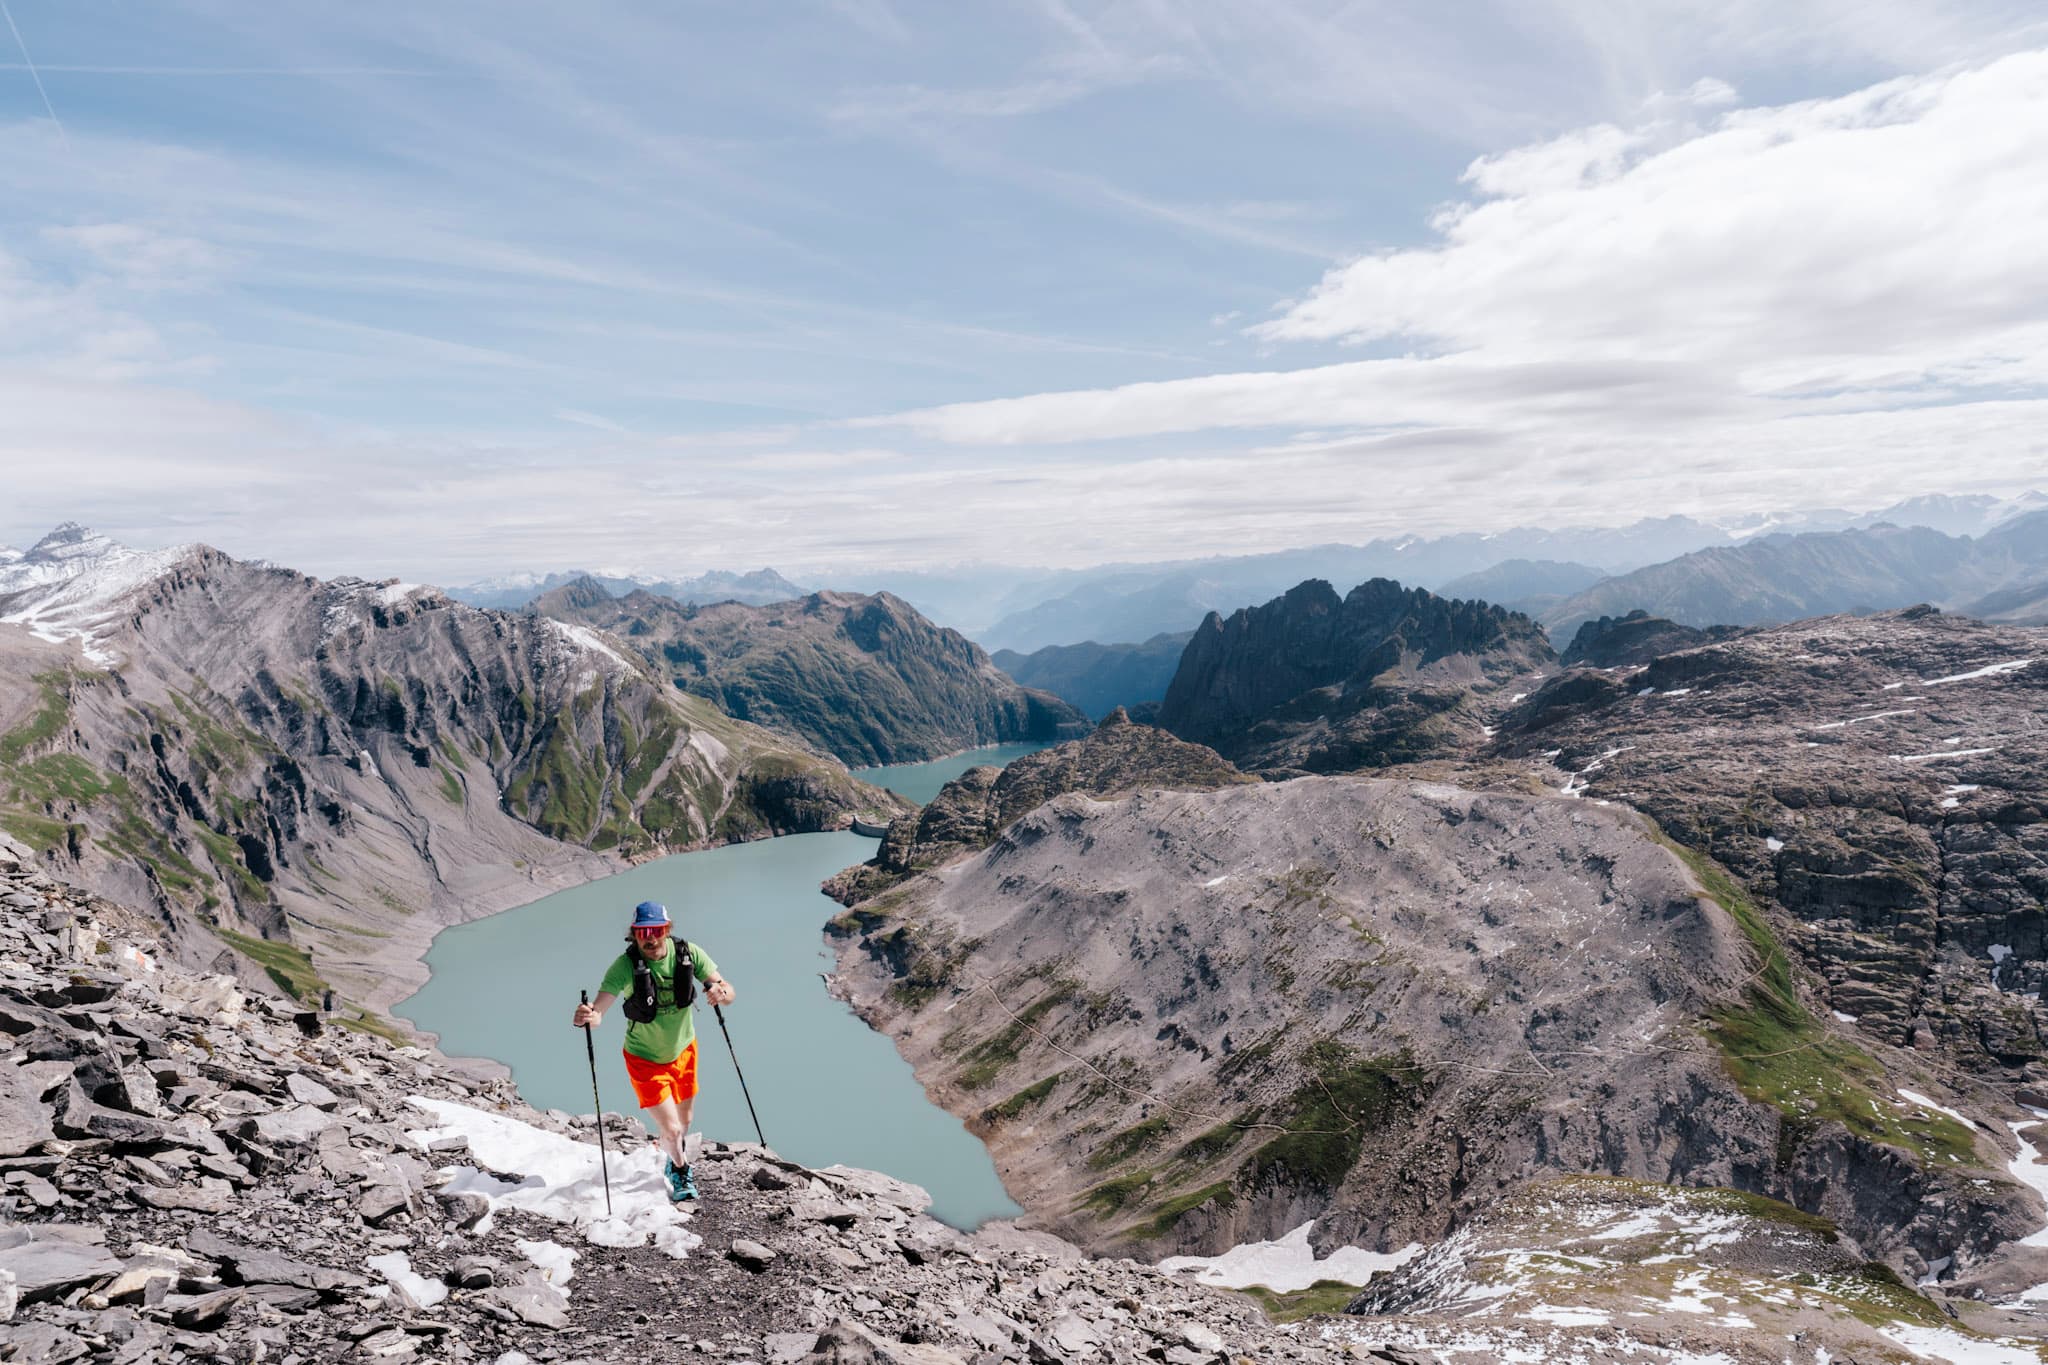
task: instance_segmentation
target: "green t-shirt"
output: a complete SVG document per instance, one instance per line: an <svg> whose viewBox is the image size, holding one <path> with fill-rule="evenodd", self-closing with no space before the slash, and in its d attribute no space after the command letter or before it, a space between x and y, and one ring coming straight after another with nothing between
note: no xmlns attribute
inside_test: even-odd
<svg viewBox="0 0 2048 1365"><path fill-rule="evenodd" d="M655 979L659 1006L655 1020L644 1023L628 1020L623 1050L646 1060L665 1065L676 1060L695 1038L692 1008L678 1009L674 1003L675 940L670 938L662 958L649 964ZM601 982L600 992L622 997L631 992L638 948L629 948L612 963ZM715 963L693 942L688 947L696 980L703 982L719 975Z"/></svg>

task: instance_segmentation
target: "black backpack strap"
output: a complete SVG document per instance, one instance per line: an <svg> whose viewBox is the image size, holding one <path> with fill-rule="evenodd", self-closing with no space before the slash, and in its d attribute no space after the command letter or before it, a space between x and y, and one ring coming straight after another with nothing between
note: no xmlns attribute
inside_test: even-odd
<svg viewBox="0 0 2048 1365"><path fill-rule="evenodd" d="M694 1002L697 984L694 961L688 941L678 939L677 944L678 955L674 977L674 999L678 1009L690 1008Z"/></svg>

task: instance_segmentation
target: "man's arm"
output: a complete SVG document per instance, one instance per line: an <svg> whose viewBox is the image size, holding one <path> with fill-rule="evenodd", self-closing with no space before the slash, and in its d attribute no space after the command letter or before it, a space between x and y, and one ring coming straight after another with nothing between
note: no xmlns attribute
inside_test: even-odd
<svg viewBox="0 0 2048 1365"><path fill-rule="evenodd" d="M580 1028L586 1026L595 1027L600 1024L605 1013L611 1004L618 997L608 992L601 992L594 1002L578 1005L572 1016L572 1026Z"/></svg>
<svg viewBox="0 0 2048 1365"><path fill-rule="evenodd" d="M706 986L706 1000L715 1006L721 1006L732 1003L736 997L736 993L730 983L723 978L716 965L698 945L691 944L693 969L701 982Z"/></svg>

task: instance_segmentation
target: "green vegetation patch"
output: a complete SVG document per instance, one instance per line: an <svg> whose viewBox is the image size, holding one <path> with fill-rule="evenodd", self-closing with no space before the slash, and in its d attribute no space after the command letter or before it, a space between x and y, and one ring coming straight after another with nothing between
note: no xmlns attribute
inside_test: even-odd
<svg viewBox="0 0 2048 1365"><path fill-rule="evenodd" d="M530 823L550 837L579 842L596 831L602 806L604 772L577 748L572 726L558 719L533 767L509 787L507 797L522 807ZM539 810L533 810L534 788L539 788Z"/></svg>
<svg viewBox="0 0 2048 1365"><path fill-rule="evenodd" d="M250 759L254 750L271 746L245 727L227 728L217 721L200 705L181 691L173 690L170 696L190 735L187 747L195 766L214 773L227 773L237 770Z"/></svg>
<svg viewBox="0 0 2048 1365"><path fill-rule="evenodd" d="M4 828L15 838L37 853L64 851L68 847L74 829L82 838L86 831L83 825L72 825L19 811L0 811L0 828Z"/></svg>
<svg viewBox="0 0 2048 1365"><path fill-rule="evenodd" d="M70 716L69 686L73 676L67 669L37 674L34 679L38 689L38 709L21 725L0 736L0 763L15 763L32 748L53 739L62 729Z"/></svg>
<svg viewBox="0 0 2048 1365"><path fill-rule="evenodd" d="M1380 1058L1360 1058L1332 1039L1313 1044L1301 1058L1310 1075L1291 1097L1283 1123L1287 1131L1257 1149L1248 1167L1254 1189L1272 1183L1298 1184L1333 1194L1360 1156L1365 1136L1390 1124L1411 1106L1420 1073L1407 1052Z"/></svg>
<svg viewBox="0 0 2048 1365"><path fill-rule="evenodd" d="M1148 1220L1136 1230L1141 1239L1152 1240L1164 1237L1189 1213L1213 1203L1221 1209L1233 1207L1238 1197L1231 1183L1225 1180L1172 1197L1157 1206Z"/></svg>
<svg viewBox="0 0 2048 1365"><path fill-rule="evenodd" d="M1061 1071L1052 1074L1012 1095L1005 1100L984 1110L981 1117L985 1123L1009 1122L1047 1099L1067 1073Z"/></svg>
<svg viewBox="0 0 2048 1365"><path fill-rule="evenodd" d="M1154 1179L1154 1171L1144 1169L1106 1181L1091 1188L1082 1196L1081 1205L1104 1215L1113 1215L1138 1200Z"/></svg>
<svg viewBox="0 0 2048 1365"><path fill-rule="evenodd" d="M216 864L244 897L259 903L267 903L270 894L264 884L243 861L239 845L234 840L203 825L194 824L191 831L207 849Z"/></svg>
<svg viewBox="0 0 2048 1365"><path fill-rule="evenodd" d="M1117 1165L1157 1146L1165 1139L1171 1129L1171 1120L1161 1113L1111 1136L1087 1158L1090 1169L1104 1170Z"/></svg>
<svg viewBox="0 0 2048 1365"><path fill-rule="evenodd" d="M451 803L459 806L464 804L464 789L453 771L446 765L436 763L436 769L441 778L441 795Z"/></svg>
<svg viewBox="0 0 2048 1365"><path fill-rule="evenodd" d="M224 928L216 928L215 933L237 951L258 964L275 983L291 997L305 1003L318 1003L326 988L326 982L319 976L305 950L287 942L259 938Z"/></svg>
<svg viewBox="0 0 2048 1365"><path fill-rule="evenodd" d="M127 858L152 871L161 885L180 892L191 893L212 880L167 840L163 827L145 819L129 798L124 784L114 792L121 803L117 821L98 841L110 852Z"/></svg>
<svg viewBox="0 0 2048 1365"><path fill-rule="evenodd" d="M1242 1291L1259 1303L1269 1321L1279 1325L1319 1315L1339 1315L1363 1288L1330 1279L1322 1279L1303 1290L1278 1292L1261 1285L1252 1286Z"/></svg>
<svg viewBox="0 0 2048 1365"><path fill-rule="evenodd" d="M358 1008L351 1014L336 1014L332 1021L339 1026L353 1031L381 1038L397 1046L407 1045L413 1040L405 1031L391 1021Z"/></svg>
<svg viewBox="0 0 2048 1365"><path fill-rule="evenodd" d="M1253 1109L1238 1117L1203 1132L1180 1147L1174 1154L1176 1160L1197 1165L1204 1165L1222 1158L1239 1145L1252 1125L1259 1121L1262 1111Z"/></svg>
<svg viewBox="0 0 2048 1365"><path fill-rule="evenodd" d="M12 767L7 774L14 787L16 799L40 803L63 799L88 805L117 787L125 790L125 779L105 775L75 755L68 753L52 753Z"/></svg>
<svg viewBox="0 0 2048 1365"><path fill-rule="evenodd" d="M1742 1006L1715 1014L1709 1032L1723 1053L1724 1068L1749 1100L1776 1108L1786 1117L1780 1129L1780 1163L1787 1163L1801 1141L1826 1122L1839 1122L1861 1138L1909 1149L1929 1161L1977 1165L1974 1137L1964 1125L1944 1115L1902 1109L1892 1101L1893 1088L1880 1065L1852 1041L1831 1031L1804 1007L1793 979L1790 961L1764 916L1739 883L1711 858L1659 836L1690 868L1710 897L1732 917L1761 961Z"/></svg>
<svg viewBox="0 0 2048 1365"><path fill-rule="evenodd" d="M1075 993L1074 983L1062 981L1025 1007L1005 1028L964 1054L964 1059L968 1064L955 1079L963 1090L976 1090L988 1084L1006 1067L1017 1060L1034 1026L1046 1013Z"/></svg>

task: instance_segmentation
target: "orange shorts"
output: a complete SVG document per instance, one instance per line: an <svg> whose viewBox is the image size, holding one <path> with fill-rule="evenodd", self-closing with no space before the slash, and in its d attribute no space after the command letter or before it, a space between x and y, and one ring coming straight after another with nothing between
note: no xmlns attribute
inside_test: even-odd
<svg viewBox="0 0 2048 1365"><path fill-rule="evenodd" d="M697 1045L694 1039L676 1060L667 1064L657 1063L629 1053L623 1054L628 1074L642 1109L652 1108L666 1101L687 1102L697 1095Z"/></svg>

